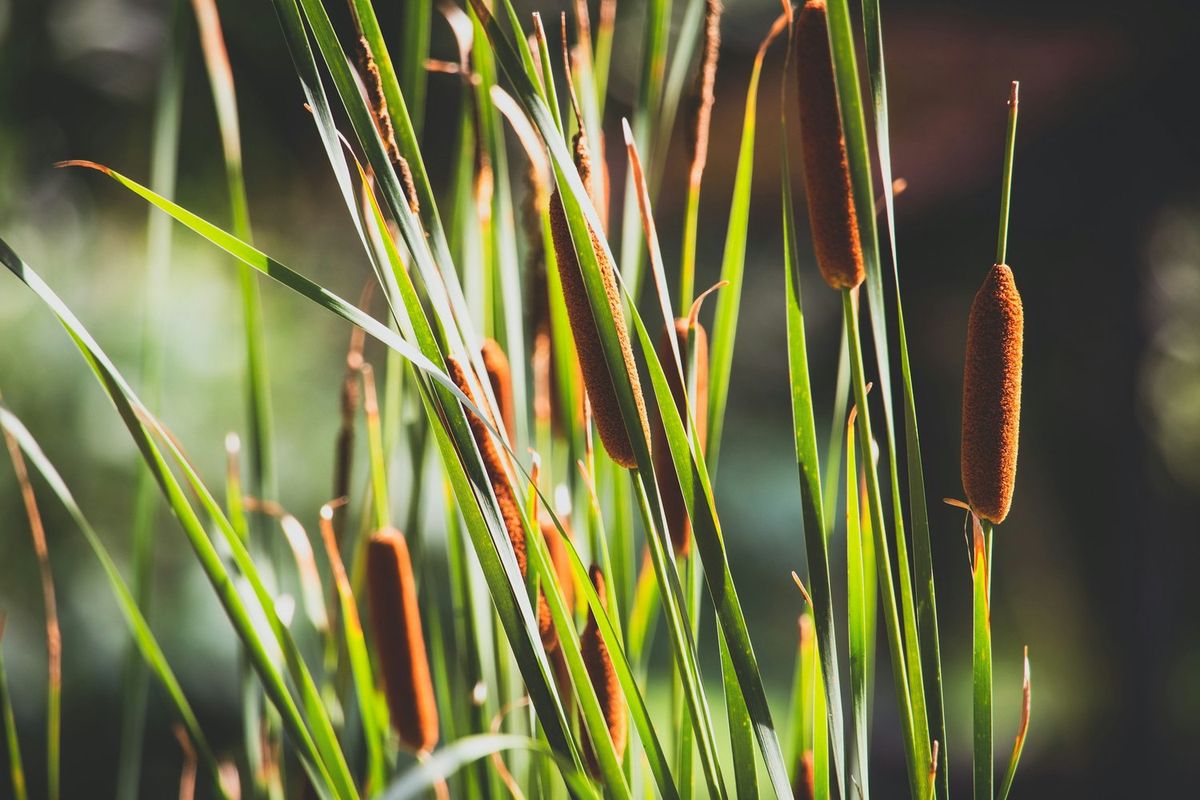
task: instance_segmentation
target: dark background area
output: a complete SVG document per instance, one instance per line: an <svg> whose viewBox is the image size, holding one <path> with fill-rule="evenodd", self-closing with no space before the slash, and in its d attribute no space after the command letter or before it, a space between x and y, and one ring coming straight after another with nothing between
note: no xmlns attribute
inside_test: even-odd
<svg viewBox="0 0 1200 800"><path fill-rule="evenodd" d="M1006 747L1017 722L1021 647L1028 643L1033 669L1033 723L1016 790L1021 797L1123 797L1175 792L1200 778L1200 610L1194 575L1200 556L1200 160L1196 131L1196 13L1188 4L1160 2L883 3L895 174L909 182L896 204L899 258L933 529L956 787L969 791L970 587L960 515L939 502L961 494L957 461L962 352L968 303L993 258L1008 81L1022 81L1008 260L1024 298L1026 347L1020 464L1013 513L996 535L994 627L997 747ZM144 298L145 206L95 174L52 169L57 160L86 157L146 179L153 98L167 32L166 3L149 0L0 0L0 232L85 321L124 370L136 375ZM787 384L779 227L778 99L783 47L775 46L762 82L750 252L718 493L733 566L780 717L800 604L788 573L803 564ZM341 295L355 297L367 273L331 180L269 2L219 2L237 86L256 244ZM7 274L0 276L0 392L41 442L114 552L126 554L136 457L122 427L65 335L33 295ZM242 426L240 316L233 269L210 247L183 231L175 237L166 395L160 411L209 476L220 475L222 435ZM71 522L42 494L65 632L64 796L107 796L116 754L124 629L99 571ZM300 354L273 363L284 505L311 521L327 492L346 326L274 285L262 284L271 346L300 342ZM176 528L164 517L156 555L156 629L215 743L231 748L238 732L233 637ZM3 643L34 791L41 776L44 656L36 564L9 467L0 467L0 605L10 616ZM717 279L751 58L779 6L767 0L727 0L713 137L702 205L699 287ZM187 68L179 202L221 225L226 222L223 169L204 67L194 46ZM812 268L804 288L820 428L829 423L840 309ZM607 133L616 142L635 73L640 4L621 0ZM147 797L173 793L180 763L162 698L153 694L147 750ZM904 782L886 663L881 663L874 751L878 797ZM458 88L452 78L433 75L424 147L437 183L446 179L438 158L453 142ZM683 136L679 134L656 213L668 264L677 256L684 194ZM451 54L443 22L435 18L434 55ZM393 36L399 13L389 7L382 19ZM557 15L561 2L521 5Z"/></svg>

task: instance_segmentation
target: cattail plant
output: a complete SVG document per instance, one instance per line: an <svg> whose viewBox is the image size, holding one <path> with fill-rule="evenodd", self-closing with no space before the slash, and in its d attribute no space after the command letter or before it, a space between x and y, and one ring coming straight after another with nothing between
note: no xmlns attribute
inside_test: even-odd
<svg viewBox="0 0 1200 800"><path fill-rule="evenodd" d="M619 756L624 752L627 739L627 723L625 706L619 680L615 672L609 651L600 633L594 614L590 613L580 640L581 653L591 682L598 698L614 749ZM605 578L599 567L593 564L590 568L589 574L594 587L601 600L602 607L607 611ZM600 772L590 746L584 746L585 759L594 773Z"/></svg>
<svg viewBox="0 0 1200 800"><path fill-rule="evenodd" d="M1007 517L1012 499L1016 469L1021 398L1023 325L1022 303L1010 267L998 263L990 269L971 306L968 326L963 389L961 460L962 481L970 507L981 518L998 525Z"/></svg>
<svg viewBox="0 0 1200 800"><path fill-rule="evenodd" d="M565 301L588 397L600 436L606 450L613 461L629 469L637 466L635 454L623 421L616 392L593 316L575 247L559 193L555 191L550 200L549 208L554 247ZM590 233L608 303L613 316L625 368L629 376L644 436L648 440L650 435L640 383L627 331L621 298L612 264L595 230ZM581 126L573 141L575 166L585 186L590 185L591 165L586 136Z"/></svg>
<svg viewBox="0 0 1200 800"><path fill-rule="evenodd" d="M690 552L692 531L678 477L675 470L661 417L655 414L651 452L655 465L655 473L669 533L677 556L685 556ZM664 329L657 348L658 358L666 367L665 372L678 410L686 425L688 419L687 394L678 372L673 366L672 336L684 362L685 376L690 364L688 357L691 326L689 318L679 317L671 326ZM695 322L695 365L693 407L691 411L696 423L696 441L702 453L705 447L707 436L708 375L708 338L704 326Z"/></svg>
<svg viewBox="0 0 1200 800"><path fill-rule="evenodd" d="M796 67L801 128L801 139L808 209L814 248L819 269L826 282L834 289L853 288L863 282L865 273L845 136L843 131L828 35L828 26L825 0L807 0L796 21L793 57Z"/></svg>
<svg viewBox="0 0 1200 800"><path fill-rule="evenodd" d="M370 539L367 552L367 585L372 627L392 723L401 740L416 752L429 752L438 740L438 718L409 551L404 537L399 531L390 528L377 531Z"/></svg>
<svg viewBox="0 0 1200 800"><path fill-rule="evenodd" d="M357 327L345 366L332 500L320 516L328 569L319 569L296 517L287 516L307 625L280 619L279 587L297 584L288 573L259 571L255 516L278 506L268 480L254 480L246 497L234 463L220 502L169 434L58 296L1 241L0 261L53 311L96 374L145 460L147 486L160 488L239 638L247 689L264 689L247 708L246 743L236 762L267 778L254 796L280 794L300 763L315 795L341 800L424 792L445 773L445 794L470 800L530 787L540 796L688 797L700 786L712 797L870 797L868 752L878 626L886 635L896 706L875 719L897 723L913 800L948 800L946 733L928 514L900 292L896 254L883 259L872 204L872 163L883 177L888 242L896 248L878 3L862 5L872 103L863 103L848 1L808 0L794 21L788 2L756 54L746 94L716 309L709 331L698 323L694 283L700 192L710 141L723 9L720 0L690 3L681 22L665 2L646 3L640 62L621 72L640 75L626 129L627 185L620 232L621 284L607 244L608 178L602 143L617 2L602 0L594 33L585 0L574 0L575 40L559 72L537 16L532 42L509 0L475 0L439 6L460 50L455 63L430 58L431 4L408 2L402 31L383 31L371 0L348 4L358 44L341 36L319 0L275 0L303 93L391 318L375 316L254 248L243 205L228 232L114 170L88 163L242 262L251 290L258 271ZM799 284L801 252L784 149L784 306L788 374L807 570L792 702L785 712L791 740L785 753L754 649L731 558L716 500L738 485L716 471L738 325L755 175L758 92L769 46L786 30L793 35L784 83L798 83L800 138L814 251L823 280L842 294L844 343L828 453L819 452L809 351ZM962 478L975 519L974 762L978 798L1005 800L1028 724L1028 676L1020 731L1002 791L993 794L989 538L1011 503L1020 399L1021 305L1002 247L971 311L963 405ZM0 417L79 523L103 563L144 661L164 685L210 783L221 793L218 764L138 605L58 478L0 404ZM423 108L428 65L461 81L455 144L431 181L421 149L448 119ZM687 191L677 297L669 290L654 216L656 198ZM699 489L690 518L671 450L689 436ZM639 257L648 252L665 330L641 317ZM699 661L721 639L724 736ZM869 266L867 292L877 372L864 364L858 299ZM686 152L674 153L677 110L692 68L694 104L685 120ZM352 474L355 421L364 413L370 478ZM648 419L630 336L636 335L659 413ZM506 123L520 140L530 165L523 199L511 158ZM362 358L367 335L390 348L376 397L374 368ZM218 101L225 143L236 140L228 115L232 71L224 64ZM242 195L240 153L226 149L231 185ZM441 390L440 364L467 400L461 407ZM781 571L802 557L799 540L778 550ZM594 459L588 406L609 459ZM536 577L535 625L520 599ZM845 594L836 593L829 565L845 563ZM669 688L651 655L669 647ZM873 159L863 109L874 110L877 158ZM871 426L870 380L881 387L872 397L886 424ZM384 701L404 750L401 755L381 716ZM565 117L559 74L565 77L575 124ZM369 604L369 636L364 635L356 592ZM649 445L654 481L637 468ZM677 157L691 164L685 176L664 168ZM670 692L669 714L646 702ZM842 438L851 389L857 412ZM551 168L583 179L550 183ZM643 539L647 554L640 575L634 561ZM412 467L389 482L391 464Z"/></svg>

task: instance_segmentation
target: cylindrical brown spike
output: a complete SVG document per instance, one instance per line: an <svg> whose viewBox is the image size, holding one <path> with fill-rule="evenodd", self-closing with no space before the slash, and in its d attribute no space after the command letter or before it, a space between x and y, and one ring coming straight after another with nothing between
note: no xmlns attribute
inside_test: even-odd
<svg viewBox="0 0 1200 800"><path fill-rule="evenodd" d="M826 5L824 0L807 0L798 18L795 30L795 49L804 169L810 223L818 267L827 283L835 289L852 288L863 282L865 274L845 138L843 132L827 30Z"/></svg>
<svg viewBox="0 0 1200 800"><path fill-rule="evenodd" d="M515 431L515 416L513 398L511 370L509 360L500 346L494 339L485 339L481 347L481 355L493 394L498 405L505 432L511 444Z"/></svg>
<svg viewBox="0 0 1200 800"><path fill-rule="evenodd" d="M657 483L669 533L677 556L685 556L691 549L691 525L667 440L661 414L654 416L652 448ZM664 329L657 348L657 355L663 366L676 406L686 427L688 421L684 404L686 395L677 370L671 346L671 336L674 336L686 370L688 366L689 327L688 318L676 318L672 327ZM706 445L707 425L708 369L708 341L705 329L697 322L695 346L696 385L694 414L697 427L697 440L702 453Z"/></svg>
<svg viewBox="0 0 1200 800"><path fill-rule="evenodd" d="M994 264L974 299L969 318L964 376L961 457L962 480L969 504L978 516L998 525L1005 519L1009 511L1014 487L1018 447L1023 343L1023 308L1010 267Z"/></svg>
<svg viewBox="0 0 1200 800"><path fill-rule="evenodd" d="M626 711L619 681L612 663L608 649L603 640L594 615L589 612L588 621L580 640L581 651L585 666L601 707L615 751L620 759L625 749L627 736ZM590 569L590 576L595 589L601 600L602 607L607 611L604 576L599 567L593 564ZM585 738L583 750L585 760L594 774L599 774L599 767L589 742Z"/></svg>
<svg viewBox="0 0 1200 800"><path fill-rule="evenodd" d="M588 396L604 448L613 460L624 467L633 468L637 466L635 454L622 418L615 388L604 354L571 234L560 197L557 190L551 198L549 209L554 245L564 297ZM613 266L595 231L591 231L592 246L599 262L600 273L614 321L626 372L629 376L644 436L649 440L649 431L638 374L625 324L623 308ZM576 164L584 184L588 186L589 168L585 149L577 136Z"/></svg>
<svg viewBox="0 0 1200 800"><path fill-rule="evenodd" d="M502 454L486 424L468 409L467 418L480 454L514 551L515 558L522 576L527 575L527 544L517 502L508 479ZM461 362L454 358L447 358L447 370L450 378L469 400L476 402Z"/></svg>
<svg viewBox="0 0 1200 800"><path fill-rule="evenodd" d="M528 573L528 559L527 542L517 499L508 480L503 457L491 433L483 422L471 411L467 409L467 418L480 453L508 535L521 576L525 578ZM543 645L548 652L558 647L559 643L544 593L539 591L537 607L538 623ZM456 358L447 358L448 376L471 401L475 400L461 363Z"/></svg>
<svg viewBox="0 0 1200 800"><path fill-rule="evenodd" d="M372 627L392 723L401 740L416 752L432 750L438 739L438 718L409 553L404 537L396 529L388 528L376 532L369 541L367 556L367 584Z"/></svg>
<svg viewBox="0 0 1200 800"><path fill-rule="evenodd" d="M814 755L812 749L803 753L796 766L796 771L793 788L795 800L812 800L815 796L814 773Z"/></svg>

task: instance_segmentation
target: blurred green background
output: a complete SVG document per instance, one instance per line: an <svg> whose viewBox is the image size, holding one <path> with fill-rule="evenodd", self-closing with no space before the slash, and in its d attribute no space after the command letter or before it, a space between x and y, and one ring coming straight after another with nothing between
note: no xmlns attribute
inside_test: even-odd
<svg viewBox="0 0 1200 800"><path fill-rule="evenodd" d="M957 462L961 364L969 299L992 261L1007 82L1023 81L1009 252L1026 310L1026 363L1020 463L1013 512L996 539L994 609L998 745L1005 748L1016 726L1022 645L1033 660L1034 721L1016 791L1022 797L1149 795L1198 776L1194 750L1200 739L1200 608L1193 576L1200 549L1200 157L1197 153L1194 43L1200 31L1185 3L883 3L895 173L909 183L897 202L899 248L934 536L956 786L969 777L969 574L960 515L939 502L961 494ZM144 303L146 206L92 172L53 169L58 159L90 158L146 180L153 99L169 28L164 0L0 0L0 232L82 318L127 375L137 375ZM791 671L799 600L788 573L804 565L787 389L779 217L777 108L782 47L770 56L762 87L750 252L718 494L733 567L779 719ZM343 297L356 297L369 271L342 209L269 2L219 2L237 87L256 244ZM67 337L33 295L6 273L0 276L0 392L36 435L114 552L127 554L137 457L120 422ZM185 231L174 236L165 396L159 411L208 478L220 480L225 432L243 429L241 317L234 270L226 257ZM94 559L51 496L41 493L65 636L64 796L108 796L113 782L125 629ZM264 280L283 504L311 527L330 490L339 383L349 330L341 321ZM155 547L155 628L216 746L233 747L238 731L234 637L176 526L163 515ZM15 481L5 458L0 468L0 607L9 615L4 644L28 769L39 792L46 655L36 565ZM713 137L703 201L698 286L716 279L750 61L779 5L768 0L727 0ZM187 63L178 199L218 224L228 224L223 168L204 66L194 46ZM819 413L829 414L840 309L813 269L806 270L805 300ZM608 136L615 142L635 79L639 3L620 1ZM447 179L439 160L454 138L458 82L432 74L425 142L436 186ZM171 794L180 761L161 698L152 692L145 796ZM904 780L889 683L880 680L874 748L877 792ZM668 265L678 254L686 167L680 134L656 211ZM448 33L435 14L434 56L453 57ZM395 32L400 4L383 3L384 30ZM520 4L557 15L563 0ZM616 187L620 149L608 148ZM707 675L716 676L716 649L706 654Z"/></svg>

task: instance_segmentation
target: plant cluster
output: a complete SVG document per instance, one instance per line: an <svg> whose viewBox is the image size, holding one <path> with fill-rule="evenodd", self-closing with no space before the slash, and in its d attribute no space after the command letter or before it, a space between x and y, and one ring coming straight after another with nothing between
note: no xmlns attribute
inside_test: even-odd
<svg viewBox="0 0 1200 800"><path fill-rule="evenodd" d="M521 19L510 0L404 4L403 26L384 35L371 0L349 0L351 29L338 29L324 0L272 0L303 95L371 274L368 289L354 305L255 248L242 166L235 88L214 0L175 2L176 24L161 81L150 186L94 162L67 162L97 170L151 205L148 351L137 391L56 293L2 240L0 261L57 316L112 402L141 456L132 581L127 581L29 430L3 405L0 414L43 566L51 661L49 793L58 797L58 646L53 583L27 460L71 514L102 566L132 634L131 670L124 697L119 794L136 796L148 675L157 680L173 707L189 764L183 787L231 797L569 796L868 797L876 628L884 629L912 798L949 798L948 746L930 530L897 260L882 32L877 0L861 3L869 97L862 96L848 0L807 0L797 12L788 2L763 39L750 76L718 285L696 292L699 204L709 144L723 9L719 0L683 0L682 27L671 42L672 0L629 5L642 30L638 92L618 143L605 136L617 0L578 1L559 20ZM783 305L806 564L793 696L783 715L769 707L714 498L745 268L760 81L772 42L787 40L779 123L783 132ZM963 398L962 470L973 576L973 796L1008 796L1028 725L1028 665L1020 730L998 793L994 786L990 612L992 528L1006 518L1015 485L1023 312L1005 252L1017 95L1012 85L998 253L971 308ZM225 486L214 492L157 413L172 219L235 258L239 272L247 357L247 454L231 434ZM332 451L333 493L312 529L279 505L261 274L354 325L341 392L342 424ZM155 497L172 511L240 643L245 729L239 752L214 752L147 621ZM172 202L182 89L181 44L199 30L225 155L232 226L223 228ZM790 151L799 150L816 266L844 308L832 428L819 455L800 284L803 245L793 203ZM435 192L423 153L425 108L434 80L460 103L450 183ZM676 289L671 291L652 209L669 191L687 193ZM721 696L701 676L699 618L714 614ZM687 185L669 186L663 169L676 123L687 130ZM6 729L15 795L26 795L17 735L5 693ZM459 46L456 60L430 59L430 30L445 24ZM649 649L662 636L672 659L666 676L648 670ZM660 679L671 696L668 714L652 714L646 696ZM729 747L719 745L712 703L723 702ZM608 167L624 163L620 202ZM367 338L386 346L376 365L368 359ZM863 335L869 335L876 364L864 363ZM884 187L876 210L873 157Z"/></svg>

